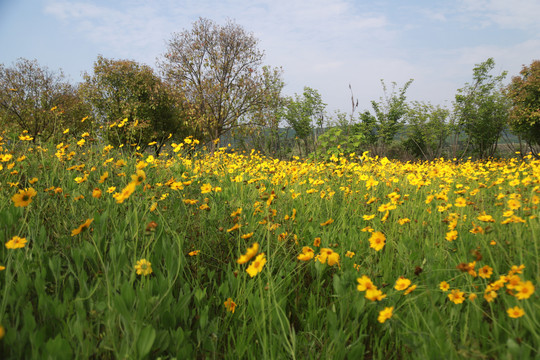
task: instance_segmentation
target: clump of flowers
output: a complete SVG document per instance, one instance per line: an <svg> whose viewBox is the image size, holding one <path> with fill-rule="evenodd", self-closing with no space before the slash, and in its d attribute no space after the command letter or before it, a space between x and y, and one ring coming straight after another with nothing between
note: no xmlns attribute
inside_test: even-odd
<svg viewBox="0 0 540 360"><path fill-rule="evenodd" d="M381 292L373 283L370 278L365 275L364 274L361 278L357 278L358 285L357 286L357 290L363 292L365 291L365 298L371 301L379 301L385 298L387 296Z"/></svg>

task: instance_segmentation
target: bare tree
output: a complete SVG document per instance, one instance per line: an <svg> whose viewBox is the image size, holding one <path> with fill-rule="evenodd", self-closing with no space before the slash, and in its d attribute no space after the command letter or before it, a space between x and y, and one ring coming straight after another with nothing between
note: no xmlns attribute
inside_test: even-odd
<svg viewBox="0 0 540 360"><path fill-rule="evenodd" d="M229 20L225 25L221 26L208 19L200 18L193 26L192 30L174 34L168 44L168 50L158 63L166 79L181 91L196 113L193 117L193 125L204 134L207 140L214 140L232 129L249 121L251 113L260 109L268 99L265 76L272 74L280 76L280 72L263 72L262 62L264 53L257 48L257 39L238 25Z"/></svg>

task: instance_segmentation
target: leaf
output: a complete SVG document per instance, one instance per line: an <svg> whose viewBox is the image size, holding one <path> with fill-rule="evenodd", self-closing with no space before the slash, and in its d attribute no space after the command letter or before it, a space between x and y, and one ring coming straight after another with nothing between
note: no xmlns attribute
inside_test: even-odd
<svg viewBox="0 0 540 360"><path fill-rule="evenodd" d="M150 351L155 340L156 336L156 330L151 326L149 325L143 329L140 333L137 342L137 350L139 358L144 358Z"/></svg>

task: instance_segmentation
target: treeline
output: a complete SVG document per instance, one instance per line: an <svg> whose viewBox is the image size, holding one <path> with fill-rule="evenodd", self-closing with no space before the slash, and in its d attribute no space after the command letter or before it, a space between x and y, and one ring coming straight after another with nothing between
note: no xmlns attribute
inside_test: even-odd
<svg viewBox="0 0 540 360"><path fill-rule="evenodd" d="M74 85L68 82L61 71L55 72L41 66L35 61L20 59L11 66L0 64L0 126L8 138L16 139L22 132L34 142L63 141L88 133L87 141L97 141L140 151L150 149L159 155L164 144L189 136L199 139L211 152L219 145L217 139L232 139L237 146L257 150L274 157L309 156L328 159L338 155L369 151L374 155L405 159L461 158L470 156L485 158L499 155L497 147L503 135L510 131L519 139L512 149L525 153L529 151L538 156L537 148L540 144L540 61L534 61L513 78L509 85L502 86L507 73L493 75L494 60L490 58L474 67L472 81L458 90L451 109L422 102L407 102L406 93L413 79L398 88L395 82L389 90L382 80L383 96L378 100L371 101L371 109L360 110L351 88L351 110L328 114L325 103L317 90L305 86L303 93L288 98L282 94L284 83L282 69L263 65L264 53L258 49L258 40L232 21L220 25L202 17L188 30L173 34L157 63L157 71L147 65L130 60L115 60L98 56L91 73L85 73L81 83ZM288 129L295 135L291 138Z"/></svg>

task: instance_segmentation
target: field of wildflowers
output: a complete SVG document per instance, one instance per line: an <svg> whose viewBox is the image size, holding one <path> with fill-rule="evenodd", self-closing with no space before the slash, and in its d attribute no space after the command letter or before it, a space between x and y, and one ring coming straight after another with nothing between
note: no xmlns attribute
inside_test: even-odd
<svg viewBox="0 0 540 360"><path fill-rule="evenodd" d="M0 259L0 358L45 358L135 358L242 358L385 359L432 358L525 359L538 357L540 342L540 304L535 288L540 278L539 245L540 161L527 155L522 159L456 162L441 159L433 162L404 163L357 154L334 156L328 162L268 159L255 152L239 153L227 146L210 155L192 137L167 146L159 157L96 144L87 133L75 141L40 146L24 133L18 139L0 139Z"/></svg>

